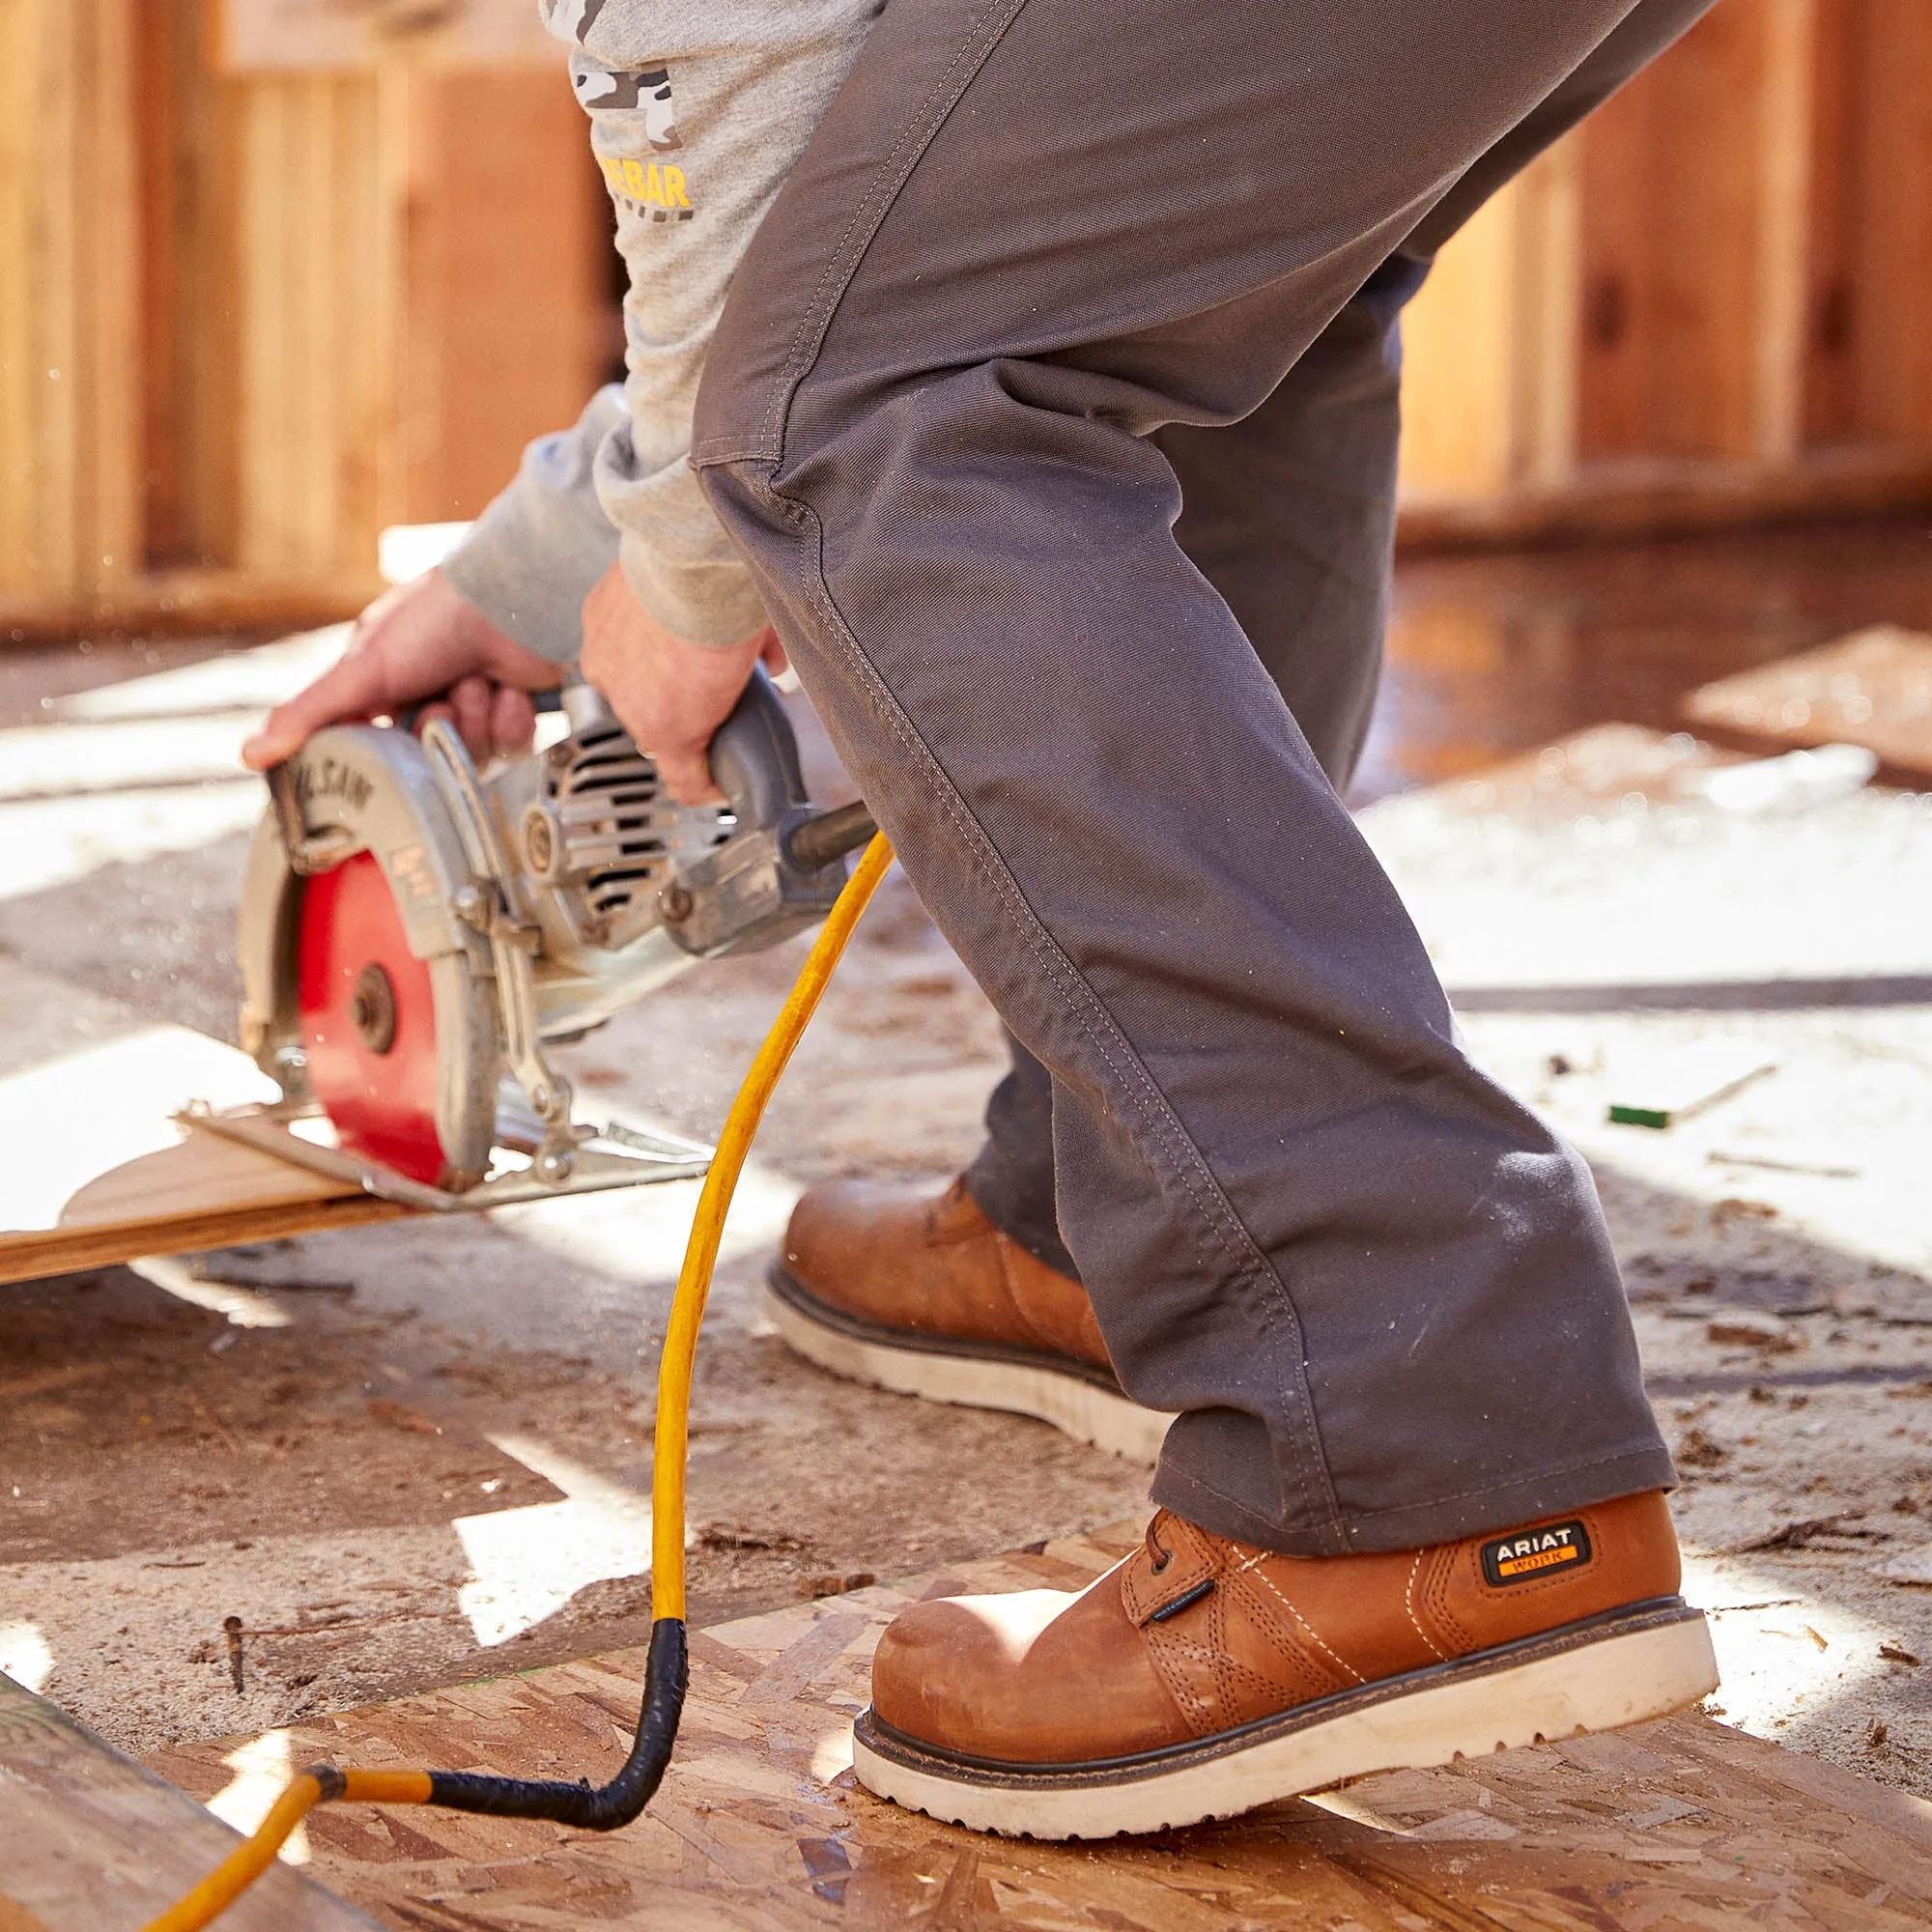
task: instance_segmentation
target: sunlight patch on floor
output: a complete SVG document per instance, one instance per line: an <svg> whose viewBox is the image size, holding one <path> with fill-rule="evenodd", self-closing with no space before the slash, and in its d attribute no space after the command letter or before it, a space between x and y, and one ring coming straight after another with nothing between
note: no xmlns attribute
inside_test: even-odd
<svg viewBox="0 0 1932 1932"><path fill-rule="evenodd" d="M1708 1612L1720 1673L1720 1688L1705 1708L1727 1723L1756 1736L1776 1739L1825 1705L1855 1694L1888 1670L1879 1647L1889 1633L1858 1612L1828 1603L1736 1558L1686 1551L1684 1597Z"/></svg>
<svg viewBox="0 0 1932 1932"><path fill-rule="evenodd" d="M39 1625L26 1619L0 1623L0 1672L32 1692L43 1690L52 1673L55 1654Z"/></svg>
<svg viewBox="0 0 1932 1932"><path fill-rule="evenodd" d="M451 1525L461 1541L473 1576L460 1588L459 1601L478 1644L500 1645L561 1610L577 1592L596 1582L643 1575L650 1568L652 1514L649 1498L611 1481L544 1442L522 1435L492 1435L488 1439L497 1448L564 1492L565 1500L456 1519Z"/></svg>
<svg viewBox="0 0 1932 1932"><path fill-rule="evenodd" d="M242 1834L254 1833L288 1784L295 1769L291 1734L278 1728L266 1733L227 1755L222 1762L236 1774L232 1781L207 1802L207 1808ZM310 1850L305 1826L298 1823L277 1854L284 1862L297 1865L309 1863Z"/></svg>

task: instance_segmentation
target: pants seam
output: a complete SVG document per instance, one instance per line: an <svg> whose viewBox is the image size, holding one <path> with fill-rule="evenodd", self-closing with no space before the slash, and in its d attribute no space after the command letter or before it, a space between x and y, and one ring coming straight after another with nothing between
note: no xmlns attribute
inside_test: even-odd
<svg viewBox="0 0 1932 1932"><path fill-rule="evenodd" d="M992 886L1014 927L1051 984L1056 984L1123 1094L1135 1101L1151 1139L1221 1250L1220 1261L1260 1290L1263 1302L1277 1301L1289 1323L1294 1362L1288 1389L1301 1441L1293 1471L1304 1514L1313 1516L1338 1548L1345 1548L1341 1515L1327 1468L1312 1400L1301 1367L1301 1323L1292 1294L1236 1213L1198 1149L1099 997L1028 904L989 838L843 619L813 558L823 549L816 515L808 502L781 496L768 474L762 482L769 498L799 534L800 585L807 604L815 609L889 731L937 781L932 795L958 834L971 860ZM1203 1259L1213 1265L1214 1251L1204 1248Z"/></svg>

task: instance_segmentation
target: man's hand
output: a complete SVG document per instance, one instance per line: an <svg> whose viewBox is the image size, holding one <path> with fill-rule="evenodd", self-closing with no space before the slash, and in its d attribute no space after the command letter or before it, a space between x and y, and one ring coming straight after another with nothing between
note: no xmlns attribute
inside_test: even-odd
<svg viewBox="0 0 1932 1932"><path fill-rule="evenodd" d="M497 630L457 592L438 568L391 590L371 604L355 621L344 658L314 684L273 711L242 750L243 761L259 771L289 757L313 731L327 724L394 715L427 698L423 717L450 717L476 759L521 751L531 742L535 715L527 693L554 688L563 676L559 665L529 651Z"/></svg>
<svg viewBox="0 0 1932 1932"><path fill-rule="evenodd" d="M706 753L714 733L733 709L760 658L776 672L785 668L785 657L775 631L768 626L740 644L715 648L689 644L663 628L640 606L618 566L613 566L587 594L582 609L582 673L606 697L638 745L654 759L671 796L686 807L719 803L723 796L711 775Z"/></svg>

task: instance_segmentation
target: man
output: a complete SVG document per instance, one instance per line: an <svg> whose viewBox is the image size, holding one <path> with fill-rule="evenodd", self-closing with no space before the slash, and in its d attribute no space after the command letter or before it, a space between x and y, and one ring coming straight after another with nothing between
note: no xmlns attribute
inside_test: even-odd
<svg viewBox="0 0 1932 1932"><path fill-rule="evenodd" d="M796 1334L856 1337L910 1387L943 1358L1117 1385L1134 1404L1171 1412L1146 1547L1086 1593L921 1604L885 1634L857 1744L860 1777L881 1794L989 1830L1087 1836L1189 1822L1365 1773L1659 1715L1712 1688L1708 1637L1678 1601L1666 1454L1647 1406L1600 1209L1581 1161L1456 1049L1446 1003L1398 900L1337 801L1365 723L1385 603L1396 437L1396 316L1436 248L1488 194L1698 16L1703 0L1246 0L1183 13L1151 0L894 0L875 23L829 4L800 13L810 59L772 47L801 23L688 0L714 31L682 57L672 5L573 0L581 96L639 98L668 73L685 163L650 201L646 125L595 137L632 193L631 404L545 447L448 574L369 620L359 656L274 719L253 755L276 756L318 722L445 689L471 737L516 739L570 613L542 624L505 531L551 518L578 534L548 581L565 605L614 546L570 483L588 467L624 551L582 604L582 663L685 799L709 795L702 749L776 629L925 903L1019 1043L975 1168L937 1204L859 1188L817 1189L801 1204L778 1279ZM703 142L781 71L817 77L760 131L780 148L831 99L733 276L698 399L688 468L672 460L653 357L692 335L649 327L648 236L707 236ZM735 554L687 514L696 470Z"/></svg>

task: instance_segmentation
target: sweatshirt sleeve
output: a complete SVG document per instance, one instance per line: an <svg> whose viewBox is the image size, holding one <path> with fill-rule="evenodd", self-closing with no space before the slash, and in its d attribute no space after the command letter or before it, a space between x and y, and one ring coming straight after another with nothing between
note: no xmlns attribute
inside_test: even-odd
<svg viewBox="0 0 1932 1932"><path fill-rule="evenodd" d="M488 507L461 545L445 560L442 569L456 589L498 629L536 653L562 664L574 661L582 648L581 607L584 597L619 555L619 533L598 500L593 472L600 447L625 423L624 392L614 384L598 391L572 428L540 438L526 447L516 478Z"/></svg>
<svg viewBox="0 0 1932 1932"><path fill-rule="evenodd" d="M673 634L695 643L718 647L742 641L766 620L752 579L707 503L689 461L693 412L704 362L733 272L762 217L859 52L881 0L543 0L551 31L572 43L571 82L591 122L591 146L616 209L617 243L627 266L625 412L607 421L590 466L595 496L613 530L626 576L643 607Z"/></svg>

